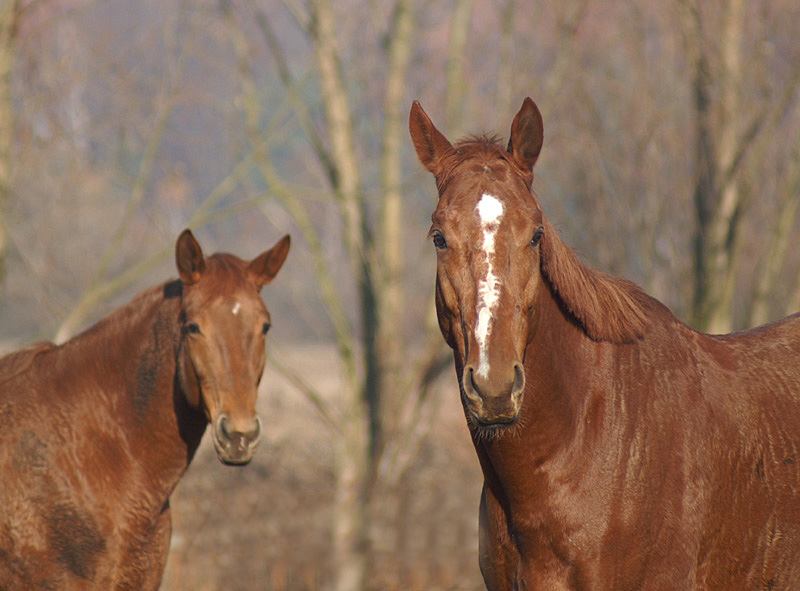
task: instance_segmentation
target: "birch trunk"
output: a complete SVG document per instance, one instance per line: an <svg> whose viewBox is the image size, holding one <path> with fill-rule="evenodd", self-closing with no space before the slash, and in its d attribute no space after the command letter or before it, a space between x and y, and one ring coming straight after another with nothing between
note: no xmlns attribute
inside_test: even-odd
<svg viewBox="0 0 800 591"><path fill-rule="evenodd" d="M12 148L14 135L14 115L11 82L11 75L14 58L14 51L15 35L19 10L18 0L4 0L0 6L0 281L4 278L8 245L8 237L4 219L11 186L11 176L13 152Z"/></svg>
<svg viewBox="0 0 800 591"><path fill-rule="evenodd" d="M741 44L744 21L744 0L731 0L725 7L719 54L720 72L715 75L714 59L702 26L699 4L687 3L689 18L687 32L693 59L696 124L695 156L697 175L694 198L698 224L695 249L695 270L694 323L696 327L714 333L730 332L733 325L733 298L736 275L736 262L739 215L742 205L742 198L736 179L740 143L741 139L739 104L741 76ZM720 88L719 101L713 102L711 96L714 85Z"/></svg>
<svg viewBox="0 0 800 591"><path fill-rule="evenodd" d="M311 33L322 92L322 97L335 175L332 184L343 214L345 243L351 266L359 287L362 319L362 354L364 358L365 384L363 388L355 383L347 384L341 398L340 433L336 440L336 490L334 503L332 563L334 568L332 590L337 591L357 591L365 587L368 550L367 519L367 491L371 451L371 428L366 401L376 386L377 374L375 370L375 302L373 283L368 264L370 243L364 221L364 205L354 137L354 125L339 60L339 52L332 3L328 0L314 0Z"/></svg>

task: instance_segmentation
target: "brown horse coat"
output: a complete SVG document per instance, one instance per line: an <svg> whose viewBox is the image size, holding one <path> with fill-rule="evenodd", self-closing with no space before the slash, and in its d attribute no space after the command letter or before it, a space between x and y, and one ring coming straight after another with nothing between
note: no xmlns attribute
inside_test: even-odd
<svg viewBox="0 0 800 591"><path fill-rule="evenodd" d="M278 272L289 250L288 236L249 264L229 254L205 258L188 230L177 241L176 256L181 279L150 289L62 346L44 344L0 358L0 589L6 591L53 590L155 590L160 585L171 533L169 496L194 455L209 420L216 426L213 434L220 459L229 463L249 462L258 437L255 397L264 364L264 334L270 319L258 290Z"/></svg>
<svg viewBox="0 0 800 591"><path fill-rule="evenodd" d="M488 590L711 590L800 589L800 316L742 333L714 337L692 330L636 286L586 267L563 243L545 217L532 190L532 170L543 141L541 115L528 98L514 120L508 148L480 137L451 145L416 102L411 109L410 131L420 160L435 175L440 196L431 231L437 252L436 304L443 335L453 349L463 404L485 480L480 509L480 564Z"/></svg>

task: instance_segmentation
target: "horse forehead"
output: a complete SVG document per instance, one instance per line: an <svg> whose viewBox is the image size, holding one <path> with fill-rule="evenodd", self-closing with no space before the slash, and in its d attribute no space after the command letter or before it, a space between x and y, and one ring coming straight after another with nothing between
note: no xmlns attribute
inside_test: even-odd
<svg viewBox="0 0 800 591"><path fill-rule="evenodd" d="M492 195L502 204L505 211L517 210L524 211L534 208L538 210L538 205L526 181L510 164L507 160L495 157L490 158L484 154L462 159L448 171L439 202L439 208L459 210L463 213L468 213L477 206L484 194Z"/></svg>
<svg viewBox="0 0 800 591"><path fill-rule="evenodd" d="M515 233L527 230L530 226L536 223L542 213L531 196L526 199L497 187L475 187L469 193L458 195L448 200L441 200L433 216L434 223L456 227L461 233L482 232L489 228L497 230L499 236L508 232Z"/></svg>
<svg viewBox="0 0 800 591"><path fill-rule="evenodd" d="M259 296L244 292L221 295L215 302L214 308L220 313L239 317L257 314L266 313L266 307L263 301Z"/></svg>
<svg viewBox="0 0 800 591"><path fill-rule="evenodd" d="M203 277L196 285L190 286L186 291L184 298L184 307L188 312L213 316L246 318L252 315L267 315L267 309L256 288L247 280L243 278L239 281L214 281L212 277Z"/></svg>
<svg viewBox="0 0 800 591"><path fill-rule="evenodd" d="M486 226L499 225L505 213L505 205L493 193L487 192L483 192L477 203L476 210L480 222L482 226Z"/></svg>

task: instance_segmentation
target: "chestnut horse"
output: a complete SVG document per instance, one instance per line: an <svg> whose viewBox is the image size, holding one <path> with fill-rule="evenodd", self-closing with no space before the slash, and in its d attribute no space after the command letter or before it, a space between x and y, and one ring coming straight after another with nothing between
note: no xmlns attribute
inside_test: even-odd
<svg viewBox="0 0 800 591"><path fill-rule="evenodd" d="M229 464L249 463L260 436L261 424L255 410L257 390L265 363L265 337L271 318L258 292L281 268L291 244L288 236L249 263L227 253L206 257L188 229L177 240L176 257L179 279L146 291L64 345L43 344L0 358L0 588L4 591L51 590L156 590L161 582L171 534L169 496L190 463L208 423L219 460Z"/></svg>
<svg viewBox="0 0 800 591"><path fill-rule="evenodd" d="M410 114L410 131L419 160L435 176L439 194L430 232L437 254L436 304L441 332L453 351L463 406L485 479L481 502L479 564L488 590L711 590L800 589L800 316L738 334L711 336L692 330L636 286L587 267L566 247L544 215L532 187L533 169L543 143L543 123L536 105L528 97L513 121L508 147L482 136L452 145L415 101Z"/></svg>

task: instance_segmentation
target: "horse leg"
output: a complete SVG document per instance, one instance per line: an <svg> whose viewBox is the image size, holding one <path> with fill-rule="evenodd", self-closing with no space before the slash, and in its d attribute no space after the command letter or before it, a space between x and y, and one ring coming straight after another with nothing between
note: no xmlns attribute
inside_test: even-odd
<svg viewBox="0 0 800 591"><path fill-rule="evenodd" d="M479 513L479 563L486 587L488 591L511 591L515 589L515 583L520 563L519 554L511 539L508 529L506 514L502 507L490 490L484 482L481 498Z"/></svg>

